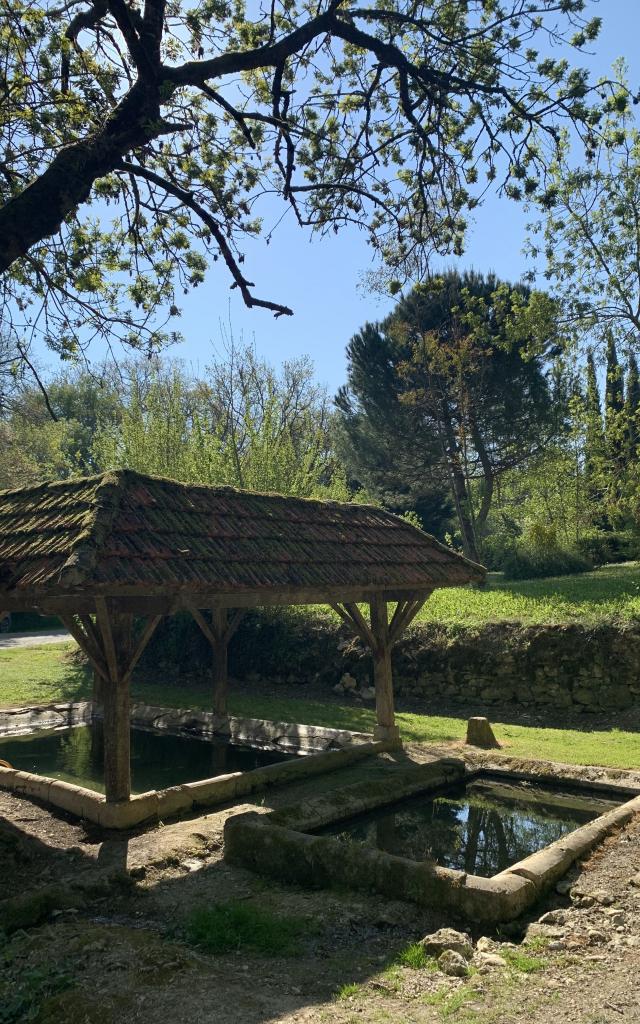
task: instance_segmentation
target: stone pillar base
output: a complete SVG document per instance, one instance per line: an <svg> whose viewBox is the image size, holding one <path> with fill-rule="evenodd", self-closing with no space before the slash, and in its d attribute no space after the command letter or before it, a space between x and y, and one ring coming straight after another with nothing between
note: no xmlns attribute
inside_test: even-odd
<svg viewBox="0 0 640 1024"><path fill-rule="evenodd" d="M394 746L398 747L402 746L399 727L394 725L394 726L389 727L377 725L374 727L373 736L375 741L382 741Z"/></svg>

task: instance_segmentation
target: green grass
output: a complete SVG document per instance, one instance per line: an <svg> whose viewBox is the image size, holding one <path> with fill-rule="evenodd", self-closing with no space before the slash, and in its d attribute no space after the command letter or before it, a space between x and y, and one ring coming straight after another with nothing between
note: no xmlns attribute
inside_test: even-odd
<svg viewBox="0 0 640 1024"><path fill-rule="evenodd" d="M342 1001L351 999L357 997L362 994L363 990L362 986L356 983L348 983L341 986L336 993L335 1000Z"/></svg>
<svg viewBox="0 0 640 1024"><path fill-rule="evenodd" d="M490 576L488 588L473 590L458 588L436 590L418 617L418 621L438 622L451 627L480 625L490 622L509 620L529 624L579 622L592 624L604 619L629 621L640 620L640 563L634 563L606 566L589 573L536 580L505 582L497 574Z"/></svg>
<svg viewBox="0 0 640 1024"><path fill-rule="evenodd" d="M437 971L437 964L434 958L426 954L423 946L419 943L412 943L400 952L397 958L397 962L403 966L409 967L415 969L426 969L429 971Z"/></svg>
<svg viewBox="0 0 640 1024"><path fill-rule="evenodd" d="M590 730L585 718L585 730L520 726L496 722L493 728L506 753L513 756L624 768L640 768L640 734L615 728ZM0 650L0 706L19 705L88 698L90 694L90 674L69 657L69 647L56 646ZM374 712L370 708L338 705L309 700L275 698L257 693L251 696L235 694L230 690L230 713L240 716L295 722L370 732L374 724ZM396 716L405 742L425 744L461 741L465 734L467 720L461 717L428 716L402 712ZM133 698L157 705L199 709L210 709L211 691L206 687L138 683L133 686Z"/></svg>
<svg viewBox="0 0 640 1024"><path fill-rule="evenodd" d="M185 922L185 935L188 942L208 952L219 954L242 951L274 956L290 956L299 951L299 938L305 929L305 922L300 919L276 915L267 910L245 903L230 902L194 909Z"/></svg>
<svg viewBox="0 0 640 1024"><path fill-rule="evenodd" d="M56 644L51 646L0 649L0 706L21 705L32 703L40 704L58 701L89 699L91 695L91 674L88 668L69 656L76 644Z"/></svg>
<svg viewBox="0 0 640 1024"><path fill-rule="evenodd" d="M464 985L451 993L447 987L439 990L435 993L424 998L425 1004L436 1007L439 1012L441 1019L446 1020L452 1017L465 1007L466 1003L473 1002L477 997L477 992L468 986Z"/></svg>
<svg viewBox="0 0 640 1024"><path fill-rule="evenodd" d="M503 947L500 953L511 968L521 973L530 974L542 969L545 965L545 960L538 957L533 957L523 952L519 948L511 949Z"/></svg>

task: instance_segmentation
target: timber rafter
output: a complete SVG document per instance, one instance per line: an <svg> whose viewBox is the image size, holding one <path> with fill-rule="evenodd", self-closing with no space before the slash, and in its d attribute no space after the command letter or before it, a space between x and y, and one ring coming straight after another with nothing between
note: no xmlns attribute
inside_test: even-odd
<svg viewBox="0 0 640 1024"><path fill-rule="evenodd" d="M159 614L147 617L133 650L123 650L118 642L113 629L113 612L106 600L97 598L96 603L96 622L87 614L72 615L67 613L61 613L59 617L66 628L76 641L89 660L92 666L101 678L108 683L118 679L125 683L129 681L132 674L162 618Z"/></svg>
<svg viewBox="0 0 640 1024"><path fill-rule="evenodd" d="M379 652L381 645L381 638L377 636L374 627L367 622L356 603L344 602L331 602L330 606L374 654ZM398 601L392 618L388 628L388 635L384 639L384 643L394 644L414 619L423 606L429 595L424 593L419 595L411 594L406 599Z"/></svg>

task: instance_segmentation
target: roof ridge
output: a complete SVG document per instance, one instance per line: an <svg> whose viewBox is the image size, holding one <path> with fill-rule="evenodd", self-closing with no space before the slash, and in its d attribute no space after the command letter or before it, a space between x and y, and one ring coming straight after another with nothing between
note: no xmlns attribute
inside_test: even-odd
<svg viewBox="0 0 640 1024"><path fill-rule="evenodd" d="M127 471L111 470L92 478L96 480L96 487L92 520L84 531L79 535L77 543L72 552L61 567L58 574L58 583L73 587L78 586L87 581L94 571L100 550L111 533L115 518L121 506L127 483Z"/></svg>
<svg viewBox="0 0 640 1024"><path fill-rule="evenodd" d="M284 494L274 491L264 491L240 487L225 483L215 484L180 480L156 474L147 473L128 468L121 468L110 472L139 480L149 480L159 483L166 483L186 489L193 489L207 492L226 493L277 499L281 501L298 501L302 503L342 508L366 509L387 515L395 515L382 506L367 502L345 501L333 498L322 498L288 494ZM68 478L69 482L82 478ZM400 519L403 517L395 516Z"/></svg>

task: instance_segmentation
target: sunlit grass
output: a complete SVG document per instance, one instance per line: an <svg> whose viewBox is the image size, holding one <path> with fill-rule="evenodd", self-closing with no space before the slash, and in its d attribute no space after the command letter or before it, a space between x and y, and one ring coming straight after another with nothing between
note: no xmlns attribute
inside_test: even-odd
<svg viewBox="0 0 640 1024"><path fill-rule="evenodd" d="M507 620L533 624L546 623L581 622L592 623L602 619L640 620L640 562L612 566L606 566L589 573L535 580L506 582L497 575L490 576L488 588L479 589L457 588L436 590L426 603L417 621L440 622L449 626L467 626Z"/></svg>
<svg viewBox="0 0 640 1024"><path fill-rule="evenodd" d="M91 698L91 673L88 667L69 656L75 648L75 643L34 647L0 649L0 706L50 703L56 701L81 700Z"/></svg>

